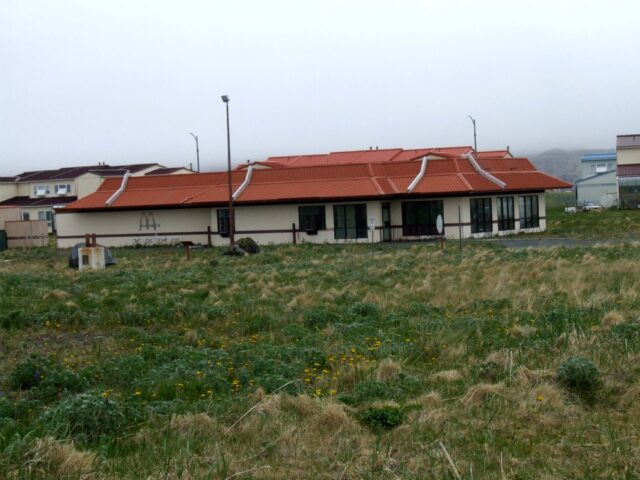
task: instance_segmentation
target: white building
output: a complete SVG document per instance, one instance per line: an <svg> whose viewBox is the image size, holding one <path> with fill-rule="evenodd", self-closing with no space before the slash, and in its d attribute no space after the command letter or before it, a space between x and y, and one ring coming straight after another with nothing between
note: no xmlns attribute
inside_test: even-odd
<svg viewBox="0 0 640 480"><path fill-rule="evenodd" d="M417 239L439 236L436 226L437 216L443 216L445 238L489 236L545 230L546 225L544 191L548 189L571 188L570 184L540 172L526 158L512 158L508 152L473 155L469 146L449 149L391 150L372 150L274 158L237 168L231 176L234 201L236 237L250 236L260 243L336 242L372 242ZM68 247L82 240L86 233L95 233L101 244L108 246L185 242L225 246L228 242L228 177L225 171L181 176L150 176L105 180L98 191L58 210L58 247Z"/></svg>

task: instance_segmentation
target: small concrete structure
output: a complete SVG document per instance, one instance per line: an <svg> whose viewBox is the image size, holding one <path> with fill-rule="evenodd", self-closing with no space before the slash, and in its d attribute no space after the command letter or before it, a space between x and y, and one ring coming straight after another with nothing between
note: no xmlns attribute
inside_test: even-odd
<svg viewBox="0 0 640 480"><path fill-rule="evenodd" d="M79 271L92 270L99 270L105 268L105 249L101 246L91 246L87 247L82 247L78 249L78 267Z"/></svg>

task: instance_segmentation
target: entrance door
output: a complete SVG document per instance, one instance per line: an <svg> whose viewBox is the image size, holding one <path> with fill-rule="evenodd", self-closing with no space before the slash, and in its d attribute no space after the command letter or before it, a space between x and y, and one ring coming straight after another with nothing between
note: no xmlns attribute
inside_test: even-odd
<svg viewBox="0 0 640 480"><path fill-rule="evenodd" d="M391 241L392 237L391 226L390 205L387 201L386 203L382 203L382 231L383 241Z"/></svg>

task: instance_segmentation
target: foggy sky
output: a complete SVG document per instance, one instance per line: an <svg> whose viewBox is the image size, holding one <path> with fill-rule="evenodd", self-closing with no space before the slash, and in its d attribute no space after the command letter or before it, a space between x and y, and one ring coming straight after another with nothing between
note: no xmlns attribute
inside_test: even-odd
<svg viewBox="0 0 640 480"><path fill-rule="evenodd" d="M254 1L136 0L0 0L0 176L28 170L105 162L110 163L159 162L169 166L195 164L195 147L189 131L199 134L203 169L223 168L227 157L223 94L230 95L232 154L234 163L282 154L313 153L368 148L472 145L471 114L477 118L479 150L510 146L517 155L552 148L613 148L616 134L640 132L639 2L633 1L329 0Z"/></svg>

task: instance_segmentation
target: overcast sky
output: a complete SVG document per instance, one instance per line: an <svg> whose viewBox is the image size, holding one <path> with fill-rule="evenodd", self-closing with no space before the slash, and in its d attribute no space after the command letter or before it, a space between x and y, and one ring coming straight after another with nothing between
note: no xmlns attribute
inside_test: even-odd
<svg viewBox="0 0 640 480"><path fill-rule="evenodd" d="M227 162L223 94L230 95L232 153L233 163L275 155L369 148L471 145L474 140L468 114L477 117L479 150L510 146L517 155L552 148L613 148L616 134L640 132L639 1L570 0L505 1L367 0L216 1L164 0L0 0L0 175L28 170L95 163L159 162L169 166L195 164L195 147L189 131L199 134L203 169L222 168Z"/></svg>

